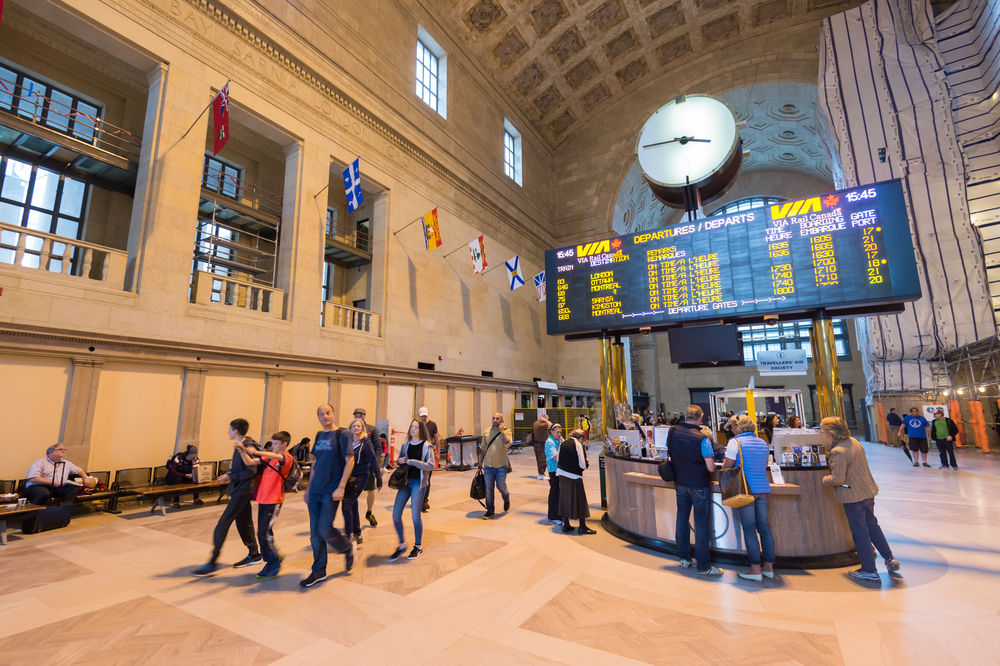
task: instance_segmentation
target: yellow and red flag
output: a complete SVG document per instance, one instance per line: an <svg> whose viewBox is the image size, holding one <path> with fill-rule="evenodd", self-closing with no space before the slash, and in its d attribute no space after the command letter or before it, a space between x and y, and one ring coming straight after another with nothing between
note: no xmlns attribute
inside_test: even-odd
<svg viewBox="0 0 1000 666"><path fill-rule="evenodd" d="M441 246L442 242L440 233L438 217L438 209L436 208L422 217L422 222L424 233L425 245L428 253Z"/></svg>

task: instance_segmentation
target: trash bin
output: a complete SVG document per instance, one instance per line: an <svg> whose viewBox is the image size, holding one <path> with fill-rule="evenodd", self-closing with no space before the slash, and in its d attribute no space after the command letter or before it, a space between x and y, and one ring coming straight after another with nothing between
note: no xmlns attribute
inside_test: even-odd
<svg viewBox="0 0 1000 666"><path fill-rule="evenodd" d="M477 451L481 443L481 437L471 436L455 436L444 439L447 446L447 464L446 469L461 471L468 470L475 466L477 462Z"/></svg>

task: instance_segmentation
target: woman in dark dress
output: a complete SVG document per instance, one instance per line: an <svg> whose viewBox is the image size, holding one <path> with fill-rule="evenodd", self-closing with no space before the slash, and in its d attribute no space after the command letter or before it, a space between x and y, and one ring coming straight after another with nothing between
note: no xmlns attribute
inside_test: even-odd
<svg viewBox="0 0 1000 666"><path fill-rule="evenodd" d="M562 443L560 447L556 474L559 479L559 515L563 521L563 533L572 532L571 519L579 519L578 533L582 535L595 534L594 530L588 528L584 519L590 516L589 508L582 476L584 470L589 466L583 441L583 432L578 429L570 433L570 437Z"/></svg>

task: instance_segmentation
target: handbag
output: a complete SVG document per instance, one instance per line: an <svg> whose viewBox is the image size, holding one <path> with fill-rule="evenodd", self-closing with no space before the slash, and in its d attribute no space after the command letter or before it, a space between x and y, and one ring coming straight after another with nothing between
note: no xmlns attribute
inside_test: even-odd
<svg viewBox="0 0 1000 666"><path fill-rule="evenodd" d="M721 470L719 483L721 491L723 505L734 508L738 508L754 502L754 496L750 494L744 471L745 461L742 454L742 448L737 436L736 440L739 450L740 466Z"/></svg>
<svg viewBox="0 0 1000 666"><path fill-rule="evenodd" d="M470 497L475 500L485 507L482 501L486 496L486 486L485 477L483 469L483 464L487 456L489 449L493 444L498 436L502 435L502 431L496 434L489 442L482 458L482 462L478 465L470 489ZM508 460L508 468L510 467Z"/></svg>

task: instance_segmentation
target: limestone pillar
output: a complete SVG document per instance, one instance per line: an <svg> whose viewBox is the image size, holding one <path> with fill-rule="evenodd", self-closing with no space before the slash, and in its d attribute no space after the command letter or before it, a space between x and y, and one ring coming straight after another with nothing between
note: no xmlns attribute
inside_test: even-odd
<svg viewBox="0 0 1000 666"><path fill-rule="evenodd" d="M473 395L473 432L466 434L473 435L480 434L483 432L482 427L482 420L481 416L482 408L482 388L474 388Z"/></svg>
<svg viewBox="0 0 1000 666"><path fill-rule="evenodd" d="M384 420L388 419L388 387L389 385L387 381L378 381L377 386L375 415L375 419L370 421L373 426L377 420Z"/></svg>
<svg viewBox="0 0 1000 666"><path fill-rule="evenodd" d="M414 414L416 414L420 408L425 406L424 402L426 394L425 388L426 388L424 384L417 384L415 391L415 399Z"/></svg>
<svg viewBox="0 0 1000 666"><path fill-rule="evenodd" d="M502 414L505 414L504 403L504 391L501 389L496 389L496 411ZM515 393L515 402L517 398L517 393Z"/></svg>
<svg viewBox="0 0 1000 666"><path fill-rule="evenodd" d="M337 419L341 418L339 413L342 387L342 380L338 377L328 377L328 402L333 408Z"/></svg>
<svg viewBox="0 0 1000 666"><path fill-rule="evenodd" d="M267 372L266 377L264 408L260 443L265 443L270 440L270 436L279 430L281 398L283 385L284 373L277 373Z"/></svg>
<svg viewBox="0 0 1000 666"><path fill-rule="evenodd" d="M204 398L205 379L207 375L207 369L202 367L186 367L184 376L181 400L177 441L175 445L175 453L186 449L188 445L198 446L200 442L200 431Z"/></svg>
<svg viewBox="0 0 1000 666"><path fill-rule="evenodd" d="M453 434L456 429L455 422L456 400L456 390L454 386L447 386L447 406L446 427L442 436L442 440L446 436L451 436L444 433Z"/></svg>
<svg viewBox="0 0 1000 666"><path fill-rule="evenodd" d="M67 449L66 458L89 472L89 458L91 450L91 441L98 388L103 361L90 358L73 358L73 369L69 397L65 414L63 431L60 441Z"/></svg>

